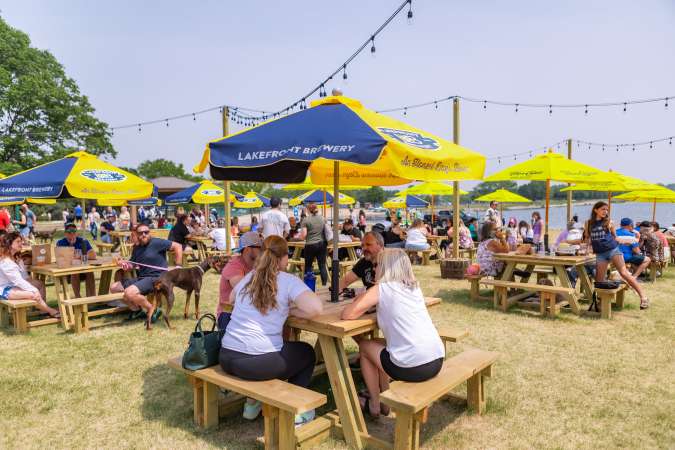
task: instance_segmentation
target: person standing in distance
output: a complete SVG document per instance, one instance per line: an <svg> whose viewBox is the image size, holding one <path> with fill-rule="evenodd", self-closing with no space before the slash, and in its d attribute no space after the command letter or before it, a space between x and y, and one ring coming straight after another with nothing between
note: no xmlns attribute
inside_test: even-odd
<svg viewBox="0 0 675 450"><path fill-rule="evenodd" d="M280 211L281 199L275 196L270 199L270 203L271 209L263 214L261 219L262 235L264 239L272 235L276 235L286 239L290 231L290 224L286 215Z"/></svg>

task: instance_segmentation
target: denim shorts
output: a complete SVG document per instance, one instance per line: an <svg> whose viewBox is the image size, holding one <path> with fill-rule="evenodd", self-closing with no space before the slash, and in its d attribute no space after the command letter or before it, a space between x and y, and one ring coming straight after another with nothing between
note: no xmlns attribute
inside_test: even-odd
<svg viewBox="0 0 675 450"><path fill-rule="evenodd" d="M618 246L613 249L605 252L595 254L596 258L596 261L610 262L613 257L617 255L622 255L622 253Z"/></svg>
<svg viewBox="0 0 675 450"><path fill-rule="evenodd" d="M4 288L0 293L0 299L4 300L8 300L8 296L10 292L14 287L14 285L8 285L4 287Z"/></svg>

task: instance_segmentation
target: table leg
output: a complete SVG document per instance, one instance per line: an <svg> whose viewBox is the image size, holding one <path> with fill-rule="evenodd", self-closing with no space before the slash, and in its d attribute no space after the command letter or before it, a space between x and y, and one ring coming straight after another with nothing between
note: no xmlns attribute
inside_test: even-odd
<svg viewBox="0 0 675 450"><path fill-rule="evenodd" d="M355 248L353 247L348 247L347 249L348 255L350 260L355 262L359 260L358 259Z"/></svg>
<svg viewBox="0 0 675 450"><path fill-rule="evenodd" d="M72 311L68 311L63 301L70 298L69 291L69 285L70 275L65 276L55 276L54 279L55 289L57 293L58 306L61 316L61 320L64 330L69 330L72 323Z"/></svg>
<svg viewBox="0 0 675 450"><path fill-rule="evenodd" d="M500 279L503 281L511 281L512 276L513 278L513 273L516 267L516 262L514 261L508 261Z"/></svg>
<svg viewBox="0 0 675 450"><path fill-rule="evenodd" d="M345 439L350 448L361 449L365 446L360 433L367 433L365 422L359 403L356 390L342 340L331 336L319 335L319 339L339 415Z"/></svg>
<svg viewBox="0 0 675 450"><path fill-rule="evenodd" d="M570 288L572 287L567 273L564 266L560 265L555 265L554 268L555 271L558 276L561 286L566 288ZM580 313L580 309L576 295L577 294L573 294L567 298L573 313L579 315Z"/></svg>
<svg viewBox="0 0 675 450"><path fill-rule="evenodd" d="M101 272L101 274L99 282L99 286L98 295L104 295L109 293L112 276L113 270L106 270Z"/></svg>
<svg viewBox="0 0 675 450"><path fill-rule="evenodd" d="M579 279L581 291L582 295L589 301L592 301L594 290L594 285L588 274L585 269L585 265L575 266L579 275Z"/></svg>

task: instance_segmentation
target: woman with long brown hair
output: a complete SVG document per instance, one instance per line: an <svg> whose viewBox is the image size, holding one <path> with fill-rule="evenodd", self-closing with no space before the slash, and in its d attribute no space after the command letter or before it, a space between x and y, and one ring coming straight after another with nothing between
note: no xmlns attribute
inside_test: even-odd
<svg viewBox="0 0 675 450"><path fill-rule="evenodd" d="M55 309L48 306L44 300L40 290L24 277L22 273L21 267L17 262L22 246L22 238L18 232L10 232L0 236L0 299L9 300L34 300L37 302L36 307L41 311L48 314L52 317L59 317L59 312Z"/></svg>
<svg viewBox="0 0 675 450"><path fill-rule="evenodd" d="M593 206L589 220L585 223L584 230L584 240L591 245L596 257L596 281L599 282L605 281L608 266L611 261L621 276L636 292L640 298L640 309L646 309L649 305L649 301L637 280L631 274L626 268L623 256L618 244L615 228L609 216L609 208L607 203L600 201Z"/></svg>
<svg viewBox="0 0 675 450"><path fill-rule="evenodd" d="M315 354L312 346L304 342L283 342L282 329L289 315L306 318L314 317L322 313L322 301L299 278L285 272L288 262L288 249L286 241L280 236L272 235L264 240L262 252L256 262L255 269L244 277L231 292L230 299L234 309L223 340L220 355L220 364L225 372L243 379L257 381L273 379L287 379L290 383L304 387L309 386L315 362ZM248 401L244 410L244 418L253 419L260 413L261 403ZM315 413L311 411L296 417L296 425L313 419Z"/></svg>

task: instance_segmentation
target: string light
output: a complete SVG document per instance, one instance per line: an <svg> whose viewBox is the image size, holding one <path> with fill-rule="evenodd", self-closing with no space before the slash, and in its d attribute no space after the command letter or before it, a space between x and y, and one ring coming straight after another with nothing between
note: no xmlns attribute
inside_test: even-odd
<svg viewBox="0 0 675 450"><path fill-rule="evenodd" d="M412 23L413 16L412 7L412 0L408 0L407 2L409 6L409 9L407 13L407 21L410 26Z"/></svg>
<svg viewBox="0 0 675 450"><path fill-rule="evenodd" d="M347 77L346 67L346 63L343 67L343 77L342 75L343 80L347 80L348 76Z"/></svg>
<svg viewBox="0 0 675 450"><path fill-rule="evenodd" d="M372 36L371 39L371 45L372 43L370 50L371 54L374 56L376 52L375 41L375 36Z"/></svg>

